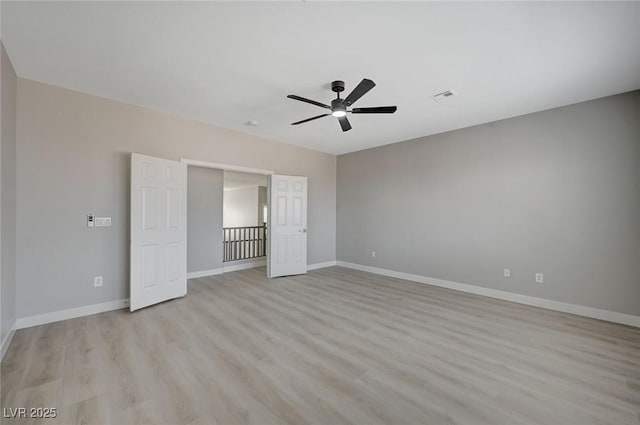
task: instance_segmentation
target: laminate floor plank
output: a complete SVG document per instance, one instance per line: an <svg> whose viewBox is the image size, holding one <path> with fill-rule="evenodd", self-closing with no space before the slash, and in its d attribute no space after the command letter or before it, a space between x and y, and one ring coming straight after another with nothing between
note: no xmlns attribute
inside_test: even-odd
<svg viewBox="0 0 640 425"><path fill-rule="evenodd" d="M303 275L268 280L261 268L190 280L188 296L132 313L120 310L17 331L2 363L0 400L3 408L56 407L59 415L55 419L3 418L2 424L131 424L258 424L367 424L519 425L542 424L577 425L603 424L640 425L640 329L333 266Z"/></svg>

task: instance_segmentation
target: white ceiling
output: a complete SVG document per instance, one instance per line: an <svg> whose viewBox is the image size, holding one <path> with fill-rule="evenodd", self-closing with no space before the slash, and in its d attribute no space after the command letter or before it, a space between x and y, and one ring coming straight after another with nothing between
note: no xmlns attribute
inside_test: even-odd
<svg viewBox="0 0 640 425"><path fill-rule="evenodd" d="M19 76L56 85L330 153L343 153L511 117L640 88L640 2L498 2L494 3L300 2L267 3L153 2L2 2L2 38ZM364 77L374 80L378 85L354 106L399 105L395 115L350 115L353 130L344 134L333 116L298 126L289 125L293 122L325 112L319 108L285 98L291 93L328 103L334 96L329 89L331 80L344 79L348 92ZM451 88L460 95L438 104L430 96ZM250 119L261 123L256 128L244 125Z"/></svg>
<svg viewBox="0 0 640 425"><path fill-rule="evenodd" d="M235 172L225 170L223 176L223 186L224 190L232 190L260 186L267 187L267 176L258 174Z"/></svg>

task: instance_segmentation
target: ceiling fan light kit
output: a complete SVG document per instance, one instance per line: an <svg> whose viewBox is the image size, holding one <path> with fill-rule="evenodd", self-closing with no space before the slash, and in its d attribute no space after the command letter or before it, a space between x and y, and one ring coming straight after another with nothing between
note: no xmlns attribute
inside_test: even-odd
<svg viewBox="0 0 640 425"><path fill-rule="evenodd" d="M332 100L330 106L319 102L295 95L287 95L288 98L304 102L330 110L331 112L312 117L307 119L292 123L292 125L297 125L331 115L337 118L341 127L344 132L348 131L352 128L346 116L347 113L364 114L387 114L396 112L397 106L369 107L347 109L375 86L374 81L367 79L363 79L345 99L340 98L340 93L345 90L345 85L344 81L337 80L332 82L331 88L337 95L336 99Z"/></svg>

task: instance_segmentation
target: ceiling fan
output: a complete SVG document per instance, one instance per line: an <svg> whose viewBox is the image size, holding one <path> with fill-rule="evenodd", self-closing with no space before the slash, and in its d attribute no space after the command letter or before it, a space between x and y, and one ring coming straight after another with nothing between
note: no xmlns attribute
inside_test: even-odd
<svg viewBox="0 0 640 425"><path fill-rule="evenodd" d="M295 95L287 95L288 98L304 102L330 110L332 112L323 114L293 123L290 125L297 125L331 115L337 117L343 131L348 131L352 128L346 116L347 113L362 114L376 114L393 113L397 111L397 106L370 107L346 109L349 107L375 86L374 81L367 79L363 79L347 97L341 100L340 95L345 89L345 83L339 80L331 82L331 90L337 94L337 98L331 101L331 106L312 100Z"/></svg>

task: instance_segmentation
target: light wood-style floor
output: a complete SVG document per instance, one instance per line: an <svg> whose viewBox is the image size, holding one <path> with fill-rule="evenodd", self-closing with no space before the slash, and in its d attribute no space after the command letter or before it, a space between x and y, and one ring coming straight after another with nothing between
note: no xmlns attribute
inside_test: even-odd
<svg viewBox="0 0 640 425"><path fill-rule="evenodd" d="M2 363L2 407L57 407L59 415L55 420L6 420L2 423L89 424L443 424L539 425L640 424L640 329L520 305L341 268L335 267L314 271L305 276L266 280L263 268L189 281L189 296L131 314L121 310L18 331Z"/></svg>

